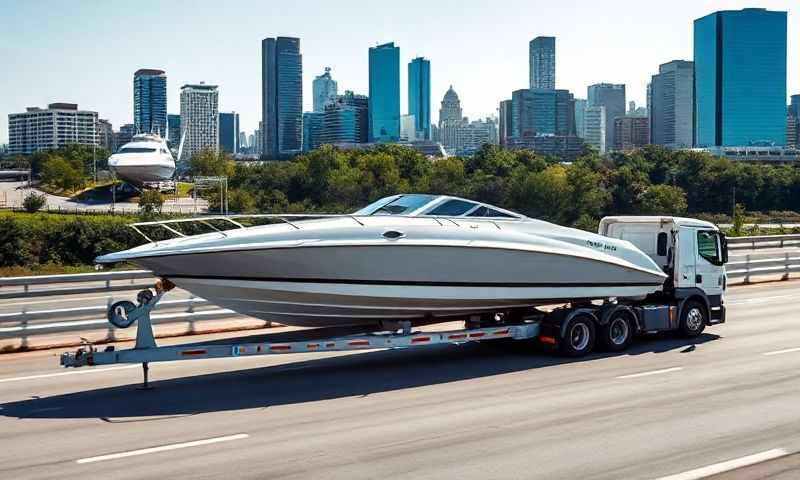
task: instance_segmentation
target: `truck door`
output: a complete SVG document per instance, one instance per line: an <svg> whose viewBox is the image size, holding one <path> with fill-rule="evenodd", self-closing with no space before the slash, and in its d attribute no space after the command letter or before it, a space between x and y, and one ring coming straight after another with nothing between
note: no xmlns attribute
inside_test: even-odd
<svg viewBox="0 0 800 480"><path fill-rule="evenodd" d="M696 258L696 279L697 287L702 289L708 296L721 295L723 290L724 264L723 246L721 236L716 230L701 230L696 230L697 255Z"/></svg>
<svg viewBox="0 0 800 480"><path fill-rule="evenodd" d="M677 235L677 248L674 265L675 288L688 288L695 287L696 261L697 256L696 249L696 230L684 227L679 227Z"/></svg>

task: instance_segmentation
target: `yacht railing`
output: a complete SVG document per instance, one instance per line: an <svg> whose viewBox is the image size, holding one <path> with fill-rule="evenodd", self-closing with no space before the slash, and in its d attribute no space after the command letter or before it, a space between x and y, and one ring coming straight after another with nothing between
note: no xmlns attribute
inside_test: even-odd
<svg viewBox="0 0 800 480"><path fill-rule="evenodd" d="M258 225L247 226L236 220L243 219L272 219L279 220L298 230L302 229L296 220L334 218L349 218L361 226L366 225L359 219L370 218L375 218L375 215L333 214L238 214L234 215L209 216L133 223L128 225L149 242L158 242L149 237L146 233L142 231L140 227L160 227L179 237L186 237L190 236L172 227L178 224L195 223L203 224L212 230L226 237L226 231L251 228ZM519 221L520 217L464 217L391 215L391 217L416 218L427 218L433 220L442 226L447 222L456 226L462 226L457 220L473 222L489 222L499 229L502 228L495 222L500 221ZM212 224L216 221L222 221L234 227L230 229L222 229Z"/></svg>

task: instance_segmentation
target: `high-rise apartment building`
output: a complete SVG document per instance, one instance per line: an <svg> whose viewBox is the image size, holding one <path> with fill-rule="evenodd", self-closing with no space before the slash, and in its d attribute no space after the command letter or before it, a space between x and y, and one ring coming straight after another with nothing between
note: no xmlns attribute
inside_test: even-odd
<svg viewBox="0 0 800 480"><path fill-rule="evenodd" d="M292 37L276 37L262 40L262 117L263 129L261 127L263 155L272 158L286 157L295 154L301 150L303 129L302 124L302 56L300 52L300 39Z"/></svg>
<svg viewBox="0 0 800 480"><path fill-rule="evenodd" d="M125 124L119 127L119 131L114 133L114 147L113 151L115 152L119 150L119 148L132 141L133 137L136 133L136 128L134 124Z"/></svg>
<svg viewBox="0 0 800 480"><path fill-rule="evenodd" d="M743 146L759 144L785 144L787 53L787 13L780 11L771 11L761 8L747 8L739 11L717 11L694 21L695 123L695 144L699 147L728 146Z"/></svg>
<svg viewBox="0 0 800 480"><path fill-rule="evenodd" d="M605 122L607 117L604 106L590 106L586 107L584 114L584 141L595 148L601 154L606 153L606 143L607 135Z"/></svg>
<svg viewBox="0 0 800 480"><path fill-rule="evenodd" d="M221 150L231 154L235 154L239 152L239 147L238 143L239 139L239 114L235 112L225 113L221 112L219 115L219 145Z"/></svg>
<svg viewBox="0 0 800 480"><path fill-rule="evenodd" d="M529 46L529 72L530 80L529 87L532 89L556 89L555 72L556 59L555 42L555 37L543 37L539 36L530 41Z"/></svg>
<svg viewBox="0 0 800 480"><path fill-rule="evenodd" d="M337 82L332 78L330 67L325 67L324 73L316 77L315 78L312 83L313 103L313 112L318 113L322 113L326 104L334 100L338 92Z"/></svg>
<svg viewBox="0 0 800 480"><path fill-rule="evenodd" d="M219 126L218 93L217 86L201 83L193 85L188 84L181 87L180 101L181 117L181 134L186 136L181 160L188 160L195 153L203 149L210 149L217 151L219 147Z"/></svg>
<svg viewBox="0 0 800 480"><path fill-rule="evenodd" d="M12 155L19 154L30 154L37 151L61 148L69 144L98 145L99 137L97 133L98 121L98 112L79 110L77 104L67 103L52 103L45 109L34 107L28 107L24 113L13 113L8 115L9 129L9 138L8 153Z"/></svg>
<svg viewBox="0 0 800 480"><path fill-rule="evenodd" d="M675 60L670 62L660 65L658 74L652 76L650 88L649 116L650 120L650 140L652 144L663 145L670 148L689 148L693 146L694 126L694 65L692 61Z"/></svg>
<svg viewBox="0 0 800 480"><path fill-rule="evenodd" d="M155 69L139 69L134 73L133 90L134 124L138 133L155 133L162 136L167 136L167 79L164 71Z"/></svg>
<svg viewBox="0 0 800 480"><path fill-rule="evenodd" d="M605 144L607 149L613 148L615 136L614 133L615 118L624 116L626 111L626 92L624 84L617 84L601 83L589 86L587 93L587 102L588 106L603 106L605 111L605 122L606 133Z"/></svg>
<svg viewBox="0 0 800 480"><path fill-rule="evenodd" d="M431 122L430 69L430 61L422 57L418 57L409 62L408 67L408 114L414 116L415 122L415 137L420 140L431 140Z"/></svg>
<svg viewBox="0 0 800 480"><path fill-rule="evenodd" d="M399 48L392 42L369 48L369 142L397 142L400 137L400 93Z"/></svg>
<svg viewBox="0 0 800 480"><path fill-rule="evenodd" d="M105 119L99 119L97 123L97 130L98 140L97 145L105 149L110 153L114 151L114 135L112 123Z"/></svg>

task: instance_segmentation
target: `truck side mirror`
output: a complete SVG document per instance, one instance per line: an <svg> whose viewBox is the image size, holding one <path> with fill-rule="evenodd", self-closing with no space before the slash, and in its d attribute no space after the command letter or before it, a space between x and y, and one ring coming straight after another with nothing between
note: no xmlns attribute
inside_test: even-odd
<svg viewBox="0 0 800 480"><path fill-rule="evenodd" d="M726 235L721 232L719 234L722 258L722 263L724 264L728 263L729 259L728 252L728 244Z"/></svg>

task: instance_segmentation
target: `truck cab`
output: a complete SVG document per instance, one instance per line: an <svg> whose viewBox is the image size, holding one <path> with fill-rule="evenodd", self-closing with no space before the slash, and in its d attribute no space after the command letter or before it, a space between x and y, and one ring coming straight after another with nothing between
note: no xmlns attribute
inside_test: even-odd
<svg viewBox="0 0 800 480"><path fill-rule="evenodd" d="M704 316L708 325L725 322L724 293L727 285L725 267L728 258L726 237L714 224L696 219L662 216L616 216L603 218L599 226L599 234L610 237L628 241L652 258L668 276L660 296L675 300L679 311L683 311L686 302L701 302L705 309Z"/></svg>

